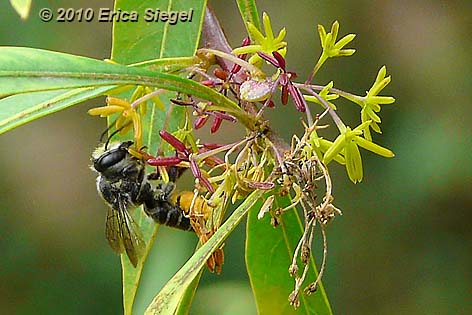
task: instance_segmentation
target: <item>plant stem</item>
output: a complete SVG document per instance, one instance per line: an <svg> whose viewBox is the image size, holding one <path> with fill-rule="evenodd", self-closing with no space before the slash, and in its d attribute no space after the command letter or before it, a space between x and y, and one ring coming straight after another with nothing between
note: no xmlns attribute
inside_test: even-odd
<svg viewBox="0 0 472 315"><path fill-rule="evenodd" d="M314 91L310 85L309 85L294 83L294 85L306 91L310 94L314 96L328 111L328 112L335 123L337 127L340 131L344 131L346 128L345 124L343 123L341 119L337 114L331 107L319 94Z"/></svg>

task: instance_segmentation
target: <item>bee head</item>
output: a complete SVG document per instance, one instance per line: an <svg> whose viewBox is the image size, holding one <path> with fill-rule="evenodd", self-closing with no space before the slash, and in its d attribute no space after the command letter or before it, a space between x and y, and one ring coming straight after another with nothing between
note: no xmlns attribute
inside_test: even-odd
<svg viewBox="0 0 472 315"><path fill-rule="evenodd" d="M129 154L128 149L133 143L132 141L128 141L124 142L117 142L110 145L108 149L104 149L107 147L107 143L100 146L93 152L92 157L93 167L97 172L101 173L105 171L109 168L124 160Z"/></svg>

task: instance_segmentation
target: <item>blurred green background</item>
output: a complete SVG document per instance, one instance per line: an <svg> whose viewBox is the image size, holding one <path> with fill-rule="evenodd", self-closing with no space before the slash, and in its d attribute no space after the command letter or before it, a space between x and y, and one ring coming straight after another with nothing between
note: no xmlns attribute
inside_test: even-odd
<svg viewBox="0 0 472 315"><path fill-rule="evenodd" d="M393 80L383 94L396 96L396 104L384 106L381 113L384 136L374 135L377 142L395 151L396 158L385 159L363 152L365 175L362 184L352 185L341 167L333 169L336 203L344 212L328 229L329 245L328 263L324 284L335 314L472 314L472 169L471 158L472 148L470 120L472 112L471 45L472 6L470 1L267 1L258 1L259 9L269 12L275 32L286 26L288 44L287 67L305 79L320 53L316 24L323 24L327 29L335 19L340 21L340 36L355 32L358 38L349 46L358 49L354 57L329 60L314 81L323 85L334 79L336 87L359 94L369 89L379 68L385 64ZM87 115L87 109L104 103L102 98L35 121L0 136L0 313L5 314L121 314L121 286L119 259L109 248L104 237L105 206L96 193L94 174L88 169L89 157L105 127L104 121ZM0 45L27 46L77 54L102 59L109 57L111 38L111 23L42 23L37 16L39 9L63 7L83 8L92 7L89 1L52 1L35 1L30 18L22 22L6 0L0 4ZM244 265L244 225L225 242L226 262L221 276L205 274L191 314L256 314ZM146 269L135 313L140 314L150 299L192 253L196 241L193 235L163 228ZM230 1L212 1L233 47L239 44L245 34L235 3ZM288 141L292 133L301 131L298 115L292 105L268 115ZM342 117L353 126L358 123L357 108L349 103L339 103L338 108ZM101 1L92 8L113 7L112 1Z"/></svg>

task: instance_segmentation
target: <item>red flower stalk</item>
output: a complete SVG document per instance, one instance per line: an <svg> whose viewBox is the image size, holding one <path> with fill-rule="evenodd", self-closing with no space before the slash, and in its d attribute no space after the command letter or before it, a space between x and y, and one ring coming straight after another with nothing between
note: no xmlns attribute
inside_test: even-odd
<svg viewBox="0 0 472 315"><path fill-rule="evenodd" d="M177 156L172 156L170 157L155 157L147 160L148 164L154 166L173 166L178 165L181 161L182 163L182 159Z"/></svg>

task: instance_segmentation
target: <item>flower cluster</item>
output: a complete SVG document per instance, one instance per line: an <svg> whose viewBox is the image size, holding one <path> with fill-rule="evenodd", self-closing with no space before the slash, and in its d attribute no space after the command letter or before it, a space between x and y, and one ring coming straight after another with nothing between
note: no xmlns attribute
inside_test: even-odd
<svg viewBox="0 0 472 315"><path fill-rule="evenodd" d="M386 75L385 66L380 69L373 85L365 96L359 96L334 87L333 80L325 85L316 85L312 83L317 73L329 58L351 56L356 50L344 48L354 39L355 34L349 34L338 40L339 23L334 21L328 34L321 24L318 28L322 51L308 78L301 82L297 82L297 73L287 70L287 44L284 40L286 33L284 28L275 37L268 14L263 13L264 34L254 25L248 22L247 29L252 42L247 37L242 41L242 45L231 52L213 49L199 49L197 56L217 56L211 65L207 59L185 70L187 77L199 83L202 88L210 91L207 98L182 92L175 98L170 100L170 108L181 107L192 111L194 118L193 123L186 113L176 129L164 127L159 131L160 138L172 148L173 154L166 156L162 154L144 156L148 165L164 168L175 166L189 168L196 181L195 191L215 212L208 220L209 230L219 227L229 205L255 191L264 191L267 199L258 217L270 213L274 227L283 219L283 213L297 209L303 213L304 223L304 232L293 255L289 273L295 278L295 286L289 301L296 307L299 303L299 293L307 275L315 226L320 228L323 239L323 259L318 277L307 286L305 291L310 294L316 290L324 270L327 251L326 226L341 212L333 205L332 184L328 169L330 162L335 161L345 167L348 177L354 184L363 180L363 168L360 147L383 157L394 157L393 152L373 142L370 130L380 133L380 105L394 103L394 97L378 95L390 83L391 77ZM138 87L129 101L113 97L107 98L107 106L90 109L89 114L116 117L115 128L124 134L132 129L137 150L142 149L142 118L146 115L147 101L152 100L157 107L161 104L158 96L162 91ZM294 135L291 148L278 137L264 116L265 111L273 107L277 101L273 95L280 92L280 104L286 105L291 99L297 111L304 114L303 125L306 132L299 138ZM211 120L210 134L216 133L225 120L245 129L245 137L227 144L201 144L199 139L195 140L194 131L202 127ZM360 106L360 122L354 129L346 125L338 114L338 98L343 98ZM291 201L289 206L273 210L272 205L277 198L286 198ZM336 130L337 134L332 140L322 135L327 128ZM221 98L231 101L234 106L221 102ZM328 118L335 124L331 128Z"/></svg>

